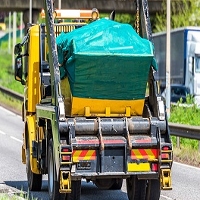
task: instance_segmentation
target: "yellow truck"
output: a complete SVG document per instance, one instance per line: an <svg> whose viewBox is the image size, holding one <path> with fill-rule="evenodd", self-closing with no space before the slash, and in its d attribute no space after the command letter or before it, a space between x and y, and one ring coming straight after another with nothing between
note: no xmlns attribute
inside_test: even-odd
<svg viewBox="0 0 200 200"><path fill-rule="evenodd" d="M55 199L80 200L81 194L81 182L84 178L88 182L92 181L98 188L120 190L124 179L126 181L128 200L159 200L161 189L171 189L172 146L165 108L162 97L158 92L154 76L157 66L154 57L154 49L151 40L151 26L149 18L147 0L138 0L136 6L136 15L135 30L131 25L114 22L114 11L108 19L100 19L98 10L54 10L52 0L45 0L44 9L42 13L45 23L30 26L22 42L15 45L15 79L24 85L24 99L22 111L24 126L22 152L22 161L26 166L29 191L40 191L42 184L42 174L48 174L48 183L49 199Z"/></svg>

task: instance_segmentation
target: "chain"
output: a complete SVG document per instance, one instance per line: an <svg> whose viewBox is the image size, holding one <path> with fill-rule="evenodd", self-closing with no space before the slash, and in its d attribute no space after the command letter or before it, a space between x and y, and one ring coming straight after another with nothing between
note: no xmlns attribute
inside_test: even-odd
<svg viewBox="0 0 200 200"><path fill-rule="evenodd" d="M136 14L135 27L137 33L139 34L140 30L139 23L139 0L135 0L136 10Z"/></svg>

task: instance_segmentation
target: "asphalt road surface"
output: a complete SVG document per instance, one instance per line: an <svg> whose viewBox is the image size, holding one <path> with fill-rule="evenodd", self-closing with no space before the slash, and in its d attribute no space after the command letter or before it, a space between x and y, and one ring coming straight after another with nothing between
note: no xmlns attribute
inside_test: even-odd
<svg viewBox="0 0 200 200"><path fill-rule="evenodd" d="M1 107L0 108L0 193L27 193L28 191L26 173L26 169L25 165L21 161L21 149L22 141L23 123L21 117ZM173 189L170 191L162 191L160 200L200 200L200 169L198 168L185 165L178 163L173 163L172 174L172 185ZM126 192L126 186L125 181L122 188L123 189L118 191L106 190L99 190L96 186L91 183L87 183L82 180L82 191L81 200L87 200L91 199L100 200L128 200ZM32 192L28 195L35 198L43 200L48 200L48 193L47 178L45 175L41 192Z"/></svg>

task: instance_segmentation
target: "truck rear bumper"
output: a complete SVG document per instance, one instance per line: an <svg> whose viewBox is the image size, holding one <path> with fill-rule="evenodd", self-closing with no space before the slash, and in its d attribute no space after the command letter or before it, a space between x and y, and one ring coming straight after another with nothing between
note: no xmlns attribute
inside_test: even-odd
<svg viewBox="0 0 200 200"><path fill-rule="evenodd" d="M115 178L121 178L125 179L131 176L131 175L135 175L139 178L137 179L157 179L159 177L159 173L157 172L150 172L146 173L142 172L126 173L120 172L115 173L111 172L113 173L80 173L82 174L77 173L71 174L71 180L90 179L89 180L93 181L97 179L98 177L98 179Z"/></svg>

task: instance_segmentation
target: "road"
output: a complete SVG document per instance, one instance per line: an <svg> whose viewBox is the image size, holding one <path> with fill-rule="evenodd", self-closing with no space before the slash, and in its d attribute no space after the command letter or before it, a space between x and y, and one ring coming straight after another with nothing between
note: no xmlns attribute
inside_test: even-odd
<svg viewBox="0 0 200 200"><path fill-rule="evenodd" d="M26 170L25 166L21 162L21 150L22 140L23 124L19 116L1 107L0 108L0 173L0 193L6 192L23 193L21 192L27 193L28 190L26 178ZM174 162L172 170L172 182L173 190L169 191L162 191L160 200L199 200L200 198L199 190L200 186L200 169L198 168L189 166ZM122 190L118 191L102 190L97 189L92 183L87 183L83 181L82 184L82 193L81 200L95 199L96 200L128 200L126 193L126 186L124 182ZM35 198L43 200L48 200L48 190L46 177L45 175L41 192L31 192L30 195Z"/></svg>

